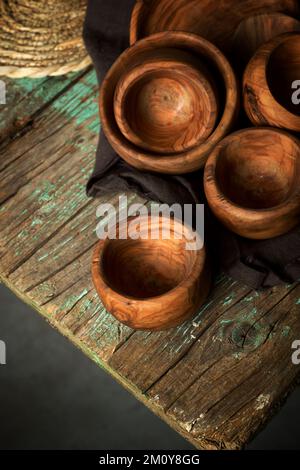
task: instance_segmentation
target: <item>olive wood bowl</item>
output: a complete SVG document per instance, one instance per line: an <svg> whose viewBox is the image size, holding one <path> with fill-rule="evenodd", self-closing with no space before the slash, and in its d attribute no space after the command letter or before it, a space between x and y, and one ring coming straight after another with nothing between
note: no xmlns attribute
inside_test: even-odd
<svg viewBox="0 0 300 470"><path fill-rule="evenodd" d="M265 125L277 127L298 132L300 131L300 105L293 102L292 97L294 91L293 87L293 83L300 80L300 33L289 33L278 36L262 46L250 61L245 71L243 82L244 106L247 114L252 123L256 125Z"/></svg>
<svg viewBox="0 0 300 470"><path fill-rule="evenodd" d="M123 74L116 88L114 100L114 112L117 123L124 136L131 142L139 147L152 152L163 153L178 153L188 150L205 141L214 130L218 116L217 90L213 80L204 64L189 64L192 60L185 63L184 58L180 56L180 60L164 60L152 61L136 67Z"/></svg>
<svg viewBox="0 0 300 470"><path fill-rule="evenodd" d="M138 0L136 3L132 13L130 29L130 42L132 46L136 41L155 33L166 31L183 31L193 33L202 36L216 45L223 51L227 53L230 52L235 32L241 22L249 17L262 13L284 13L291 16L297 17L300 13L300 7L299 0L220 0L216 2L216 0Z"/></svg>
<svg viewBox="0 0 300 470"><path fill-rule="evenodd" d="M235 59L235 63L241 68L245 67L255 53L261 46L277 36L289 32L300 31L300 21L297 19L282 13L264 13L248 17L241 22L235 32L233 40L232 55Z"/></svg>
<svg viewBox="0 0 300 470"><path fill-rule="evenodd" d="M241 236L252 239L263 239L272 238L288 232L300 222L300 142L293 136L282 130L262 127L242 130L227 137L217 146L209 158L205 167L204 182L205 191L209 205L216 216L227 228Z"/></svg>
<svg viewBox="0 0 300 470"><path fill-rule="evenodd" d="M239 106L239 93L236 79L233 70L225 57L215 46L204 39L195 35L181 32L169 32L156 34L140 41L125 51L113 65L105 77L101 88L99 101L102 126L108 140L116 152L130 165L141 170L170 174L182 174L191 172L203 167L209 154L214 147L231 129L235 121ZM214 130L204 142L186 151L171 155L166 153L158 153L146 151L131 143L122 133L116 121L114 110L114 99L117 86L124 72L146 62L156 59L166 48L170 50L175 50L175 57L179 49L194 55L197 60L204 62L210 73L214 76L220 102L220 114Z"/></svg>
<svg viewBox="0 0 300 470"><path fill-rule="evenodd" d="M151 330L161 330L177 326L196 314L208 295L211 282L211 274L205 249L190 251L186 249L187 240L191 237L190 229L179 221L175 219L166 219L162 216L146 216L130 219L127 232L131 230L130 223L139 225L140 238L135 239L120 237L118 225L115 240L108 239L99 241L96 246L93 257L92 266L92 276L95 287L107 311L124 324L134 329ZM149 235L151 230L159 230L159 236L152 240ZM183 229L187 230L182 237Z"/></svg>

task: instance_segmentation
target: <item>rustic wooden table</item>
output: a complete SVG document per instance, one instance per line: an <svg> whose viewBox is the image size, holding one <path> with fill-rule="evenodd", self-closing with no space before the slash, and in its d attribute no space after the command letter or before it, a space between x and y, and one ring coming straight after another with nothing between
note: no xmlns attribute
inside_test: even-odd
<svg viewBox="0 0 300 470"><path fill-rule="evenodd" d="M103 308L92 285L90 270L91 255L97 239L95 234L97 201L89 200L85 194L85 185L93 166L99 128L96 79L93 69L83 73L61 78L10 80L3 78L7 92L7 105L1 105L0 216L1 280L17 295L44 316L46 320L169 424L200 449L242 448L270 417L296 382L299 369L291 360L293 340L300 339L300 284L279 287L260 294L223 276L218 278L208 302L194 319L175 329L158 333L135 332L117 322Z"/></svg>

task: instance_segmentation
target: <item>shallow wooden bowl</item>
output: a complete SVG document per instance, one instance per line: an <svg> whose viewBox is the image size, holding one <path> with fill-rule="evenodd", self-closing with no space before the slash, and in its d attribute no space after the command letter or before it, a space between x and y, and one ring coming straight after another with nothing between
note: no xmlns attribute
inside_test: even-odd
<svg viewBox="0 0 300 470"><path fill-rule="evenodd" d="M208 160L205 169L204 183L206 195L210 206L215 215L232 231L244 237L252 239L266 239L281 235L289 231L300 222L300 142L294 137L282 130L262 127L242 130L229 136L218 145Z"/></svg>
<svg viewBox="0 0 300 470"><path fill-rule="evenodd" d="M300 80L300 33L288 33L275 38L261 47L250 61L246 69L243 80L244 106L247 114L254 125L268 125L283 128L294 131L300 132L300 105L293 103L292 96L295 90L292 88L293 82Z"/></svg>
<svg viewBox="0 0 300 470"><path fill-rule="evenodd" d="M95 287L106 309L121 322L134 329L153 330L160 330L176 326L195 315L206 298L210 287L211 277L205 250L190 251L186 249L186 244L191 236L190 229L186 232L186 236L181 236L183 228L182 223L176 220L169 221L162 216L158 217L140 217L136 219L131 219L127 229L131 231L132 224L138 223L141 237L135 240L129 239L119 239L119 226L117 230L117 236L115 240L108 239L99 241L94 252L92 266L92 276ZM152 240L150 236L151 230L158 230L156 239ZM167 231L170 226L170 232ZM169 232L170 236L166 237Z"/></svg>
<svg viewBox="0 0 300 470"><path fill-rule="evenodd" d="M220 0L218 1L212 0L138 0L135 6L132 14L130 30L130 40L131 44L142 38L155 33L165 31L184 31L197 34L207 39L218 46L221 50L227 52L231 50L234 34L237 28L242 21L251 16L262 13L282 12L292 16L297 16L300 12L299 0Z"/></svg>
<svg viewBox="0 0 300 470"><path fill-rule="evenodd" d="M300 31L300 21L290 16L280 13L264 13L248 17L240 23L234 35L232 53L236 63L245 67L255 53L261 46L277 36L289 32Z"/></svg>
<svg viewBox="0 0 300 470"><path fill-rule="evenodd" d="M179 32L160 33L141 40L132 47L126 50L114 64L104 79L100 92L100 111L102 127L111 145L120 156L131 165L139 169L161 173L174 174L188 173L203 167L208 155L216 144L229 132L235 120L239 105L239 92L235 76L229 63L222 53L211 43L195 35ZM175 154L161 153L146 151L129 141L122 133L116 121L114 105L115 92L119 81L125 70L130 70L145 62L145 56L148 62L151 55L153 61L166 49L173 50L181 50L195 56L197 60L202 61L214 78L220 99L220 112L214 130L204 142L188 150Z"/></svg>
<svg viewBox="0 0 300 470"><path fill-rule="evenodd" d="M186 151L205 141L214 130L218 116L217 90L204 64L190 64L193 60L185 62L185 58L181 57L182 62L178 60L162 60L145 63L130 70L121 77L116 89L114 101L114 108L115 118L122 133L128 140L139 147L152 152L163 153L176 153Z"/></svg>

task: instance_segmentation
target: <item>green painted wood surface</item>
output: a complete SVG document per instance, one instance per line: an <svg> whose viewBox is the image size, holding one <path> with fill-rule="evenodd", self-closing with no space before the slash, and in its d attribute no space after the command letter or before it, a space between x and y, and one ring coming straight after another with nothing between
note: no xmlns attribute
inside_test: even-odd
<svg viewBox="0 0 300 470"><path fill-rule="evenodd" d="M270 417L278 405L292 388L299 374L299 368L293 365L291 359L293 341L300 338L300 284L278 287L262 293L256 293L224 276L219 277L206 304L194 319L175 329L157 333L135 332L120 324L105 311L93 287L90 274L90 265L93 248L97 241L95 231L97 223L96 209L99 202L88 199L85 193L85 185L94 163L95 152L100 126L98 115L97 85L94 70L89 70L78 75L55 79L7 81L8 105L1 108L0 141L0 277L16 294L42 314L51 325L56 328L99 365L104 368L156 413L199 448L242 448ZM111 201L117 203L117 194L112 196ZM129 195L132 200L137 200L136 195Z"/></svg>

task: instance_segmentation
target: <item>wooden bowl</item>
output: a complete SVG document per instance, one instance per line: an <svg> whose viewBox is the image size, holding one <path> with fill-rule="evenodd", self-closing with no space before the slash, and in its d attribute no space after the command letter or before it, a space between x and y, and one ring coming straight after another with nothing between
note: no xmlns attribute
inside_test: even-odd
<svg viewBox="0 0 300 470"><path fill-rule="evenodd" d="M152 152L163 153L178 153L188 150L205 141L214 130L218 116L218 108L216 94L216 88L204 64L196 64L192 66L182 58L183 62L176 60L163 60L149 62L130 70L121 77L116 89L114 101L114 108L115 118L122 133L128 140L139 147ZM200 66L201 72L196 66Z"/></svg>
<svg viewBox="0 0 300 470"><path fill-rule="evenodd" d="M261 47L249 63L246 69L243 82L244 100L245 111L254 125L268 125L283 128L294 131L300 132L300 105L294 104L292 100L292 95L294 91L292 87L293 82L300 79L300 33L288 33L277 37Z"/></svg>
<svg viewBox="0 0 300 470"><path fill-rule="evenodd" d="M265 13L251 16L250 16L243 20L239 25L234 35L233 41L232 54L240 68L246 66L249 61L255 53L261 46L277 36L289 32L300 31L300 21L290 16L280 13Z"/></svg>
<svg viewBox="0 0 300 470"><path fill-rule="evenodd" d="M293 136L282 130L271 128L251 128L234 133L222 141L215 149L207 161L204 178L205 191L209 205L217 217L232 231L244 237L252 239L265 239L282 235L300 223L300 142Z"/></svg>
<svg viewBox="0 0 300 470"><path fill-rule="evenodd" d="M94 252L92 266L92 276L95 287L106 309L121 322L134 329L153 330L160 330L176 326L195 315L208 295L211 279L205 249L194 251L188 251L185 246L191 234L186 225L186 236L181 236L183 229L182 223L175 219L170 221L161 216L132 218L128 224L127 235L131 224L139 224L140 238L135 240L129 239L119 239L119 227L117 227L117 236L115 240L106 239L98 242ZM151 230L158 230L158 235L154 241L150 236ZM167 231L170 226L170 232ZM170 233L169 237L165 236Z"/></svg>
<svg viewBox="0 0 300 470"><path fill-rule="evenodd" d="M239 92L235 76L229 63L222 53L213 45L204 39L192 34L177 32L171 33L160 33L141 40L132 47L126 50L114 64L104 79L100 92L100 111L102 127L110 143L116 152L127 162L134 167L142 170L170 174L180 174L192 172L204 166L207 157L216 144L229 132L235 120L239 105ZM214 130L204 142L187 151L172 155L165 153L159 153L145 151L130 142L121 132L114 115L114 102L115 92L119 81L125 70L129 70L143 63L146 57L148 62L151 55L155 60L165 48L170 50L179 49L194 55L196 59L205 63L210 73L214 76L220 98L220 115Z"/></svg>
<svg viewBox="0 0 300 470"><path fill-rule="evenodd" d="M281 12L292 16L296 16L300 14L300 9L299 0L224 0L216 2L215 0L138 0L133 10L130 29L130 42L132 46L137 40L155 33L166 31L183 31L197 34L207 39L216 45L223 51L227 52L231 50L234 34L236 29L242 21L251 16L263 13L268 13Z"/></svg>

